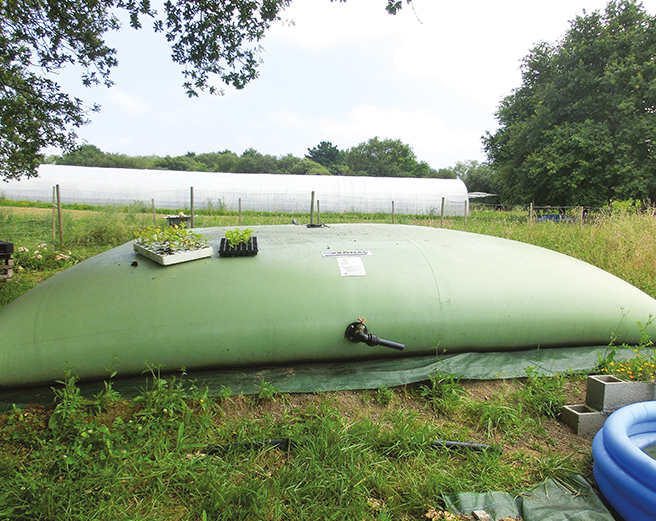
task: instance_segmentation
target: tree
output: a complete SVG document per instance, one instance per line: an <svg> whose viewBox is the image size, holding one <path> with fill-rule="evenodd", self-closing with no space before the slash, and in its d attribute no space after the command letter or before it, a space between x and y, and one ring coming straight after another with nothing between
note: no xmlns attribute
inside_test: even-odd
<svg viewBox="0 0 656 521"><path fill-rule="evenodd" d="M467 160L469 161L458 162L452 169L456 176L464 182L469 192L482 192L494 194L498 194L499 188L494 169L488 164L481 164L475 160Z"/></svg>
<svg viewBox="0 0 656 521"><path fill-rule="evenodd" d="M377 136L365 142L361 143L348 151L346 162L355 175L383 177L408 177L412 175L417 165L416 157L411 147L398 140L385 139L381 141Z"/></svg>
<svg viewBox="0 0 656 521"><path fill-rule="evenodd" d="M231 171L239 173L272 173L276 171L278 161L276 157L272 155L265 155L258 152L254 148L250 148L245 150L236 162Z"/></svg>
<svg viewBox="0 0 656 521"><path fill-rule="evenodd" d="M202 171L231 172L238 160L238 156L229 150L225 150L222 152L204 153L196 155L196 159L202 166Z"/></svg>
<svg viewBox="0 0 656 521"><path fill-rule="evenodd" d="M653 146L656 135L656 17L649 16L640 5L630 0L608 3L605 11L577 17L563 38L555 45L539 44L522 61L522 86L503 100L496 114L501 127L493 134L488 133L484 138L485 147L500 184L502 200L512 203L535 203L556 205L603 204L614 198L656 199L656 162Z"/></svg>
<svg viewBox="0 0 656 521"><path fill-rule="evenodd" d="M338 175L340 165L343 164L345 154L330 142L321 141L317 147L312 148L308 148L308 154L304 157L321 165L330 171L331 174Z"/></svg>
<svg viewBox="0 0 656 521"><path fill-rule="evenodd" d="M171 157L167 155L163 158L157 158L154 162L154 168L157 169L179 171L199 171L201 166L196 162L195 158L188 155Z"/></svg>
<svg viewBox="0 0 656 521"><path fill-rule="evenodd" d="M455 179L458 177L452 168L441 168L437 170L437 172L433 175L430 176L433 177L447 179Z"/></svg>
<svg viewBox="0 0 656 521"><path fill-rule="evenodd" d="M98 167L109 166L106 159L107 155L96 146L86 144L88 145L83 145L59 158L55 158L55 164L62 165L89 166Z"/></svg>
<svg viewBox="0 0 656 521"><path fill-rule="evenodd" d="M98 167L117 168L150 169L156 168L155 163L160 159L153 156L138 156L134 157L121 154L112 154L103 152L97 147L93 145L83 145L61 156L51 156L47 161L52 164Z"/></svg>
<svg viewBox="0 0 656 521"><path fill-rule="evenodd" d="M340 166L338 174L343 175L356 175L386 177L456 177L454 176L444 176L438 171L433 169L424 161L419 162L410 146L399 140L383 139L375 137L365 142L361 143L346 152L345 165Z"/></svg>
<svg viewBox="0 0 656 521"><path fill-rule="evenodd" d="M117 14L127 12L131 28L140 29L145 18L151 20L155 31L163 34L172 47L172 60L183 66L184 88L189 96L197 96L199 91L220 92L209 80L217 75L224 84L240 89L257 77L259 41L291 0L166 0L161 14L154 10L149 0L61 0L55 1L23 0L0 0L0 178L7 180L35 176L39 164L43 159L41 152L46 146L56 146L65 151L73 150L76 142L75 130L86 123L90 112L99 107L86 108L81 100L64 93L53 77L61 69L72 64L83 67L82 81L86 86L102 83L111 86L110 72L117 64L116 51L105 43L106 32L122 29ZM394 15L403 6L400 0L387 0L386 9Z"/></svg>

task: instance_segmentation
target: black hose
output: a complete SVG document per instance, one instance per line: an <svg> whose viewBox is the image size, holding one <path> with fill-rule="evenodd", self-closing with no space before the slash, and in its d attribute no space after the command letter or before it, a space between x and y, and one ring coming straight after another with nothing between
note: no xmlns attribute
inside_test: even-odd
<svg viewBox="0 0 656 521"><path fill-rule="evenodd" d="M441 440L436 440L430 443L430 447L435 448L461 448L473 450L477 451L494 450L499 451L501 454L503 451L503 447L499 446L495 446L484 444L464 442Z"/></svg>
<svg viewBox="0 0 656 521"><path fill-rule="evenodd" d="M239 451L258 450L270 447L280 449L284 451L288 451L298 446L298 443L289 438L285 438L281 439L272 439L253 442L238 442L215 446L210 445L206 447L204 452L208 455L224 454L233 451Z"/></svg>
<svg viewBox="0 0 656 521"><path fill-rule="evenodd" d="M217 446L209 445L204 450L205 454L210 455L225 454L232 451L239 451L260 450L268 448L276 448L288 452L302 444L306 440L304 439L298 442L289 438L273 439L251 442L235 442ZM503 447L474 443L443 440L435 440L429 444L429 448L448 448L467 449L476 451L495 450L503 453Z"/></svg>

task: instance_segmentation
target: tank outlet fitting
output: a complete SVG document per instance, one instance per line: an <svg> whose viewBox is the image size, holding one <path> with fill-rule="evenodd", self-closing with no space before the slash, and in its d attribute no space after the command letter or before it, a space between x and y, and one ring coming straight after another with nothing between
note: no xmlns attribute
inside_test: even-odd
<svg viewBox="0 0 656 521"><path fill-rule="evenodd" d="M375 335L369 334L366 325L361 321L357 321L348 325L345 333L345 337L352 342L357 343L361 342L369 346L382 346L401 351L405 348L404 344L382 339Z"/></svg>

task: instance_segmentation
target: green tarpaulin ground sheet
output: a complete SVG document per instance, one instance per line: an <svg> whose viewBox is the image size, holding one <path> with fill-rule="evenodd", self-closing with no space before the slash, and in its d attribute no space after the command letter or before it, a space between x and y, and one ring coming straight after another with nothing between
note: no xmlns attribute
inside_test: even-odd
<svg viewBox="0 0 656 521"><path fill-rule="evenodd" d="M483 510L494 520L509 518L527 521L614 521L614 518L588 482L580 476L571 476L566 484L548 480L527 491L516 494L501 492L471 493L460 493L444 497L447 508L452 514L471 515L474 510Z"/></svg>
<svg viewBox="0 0 656 521"><path fill-rule="evenodd" d="M566 372L592 371L598 363L599 357L607 352L608 346L589 346L582 347L538 349L502 352L473 352L400 358L390 358L357 362L341 362L258 368L247 368L220 371L191 373L185 377L194 381L199 388L208 387L210 394L216 394L224 387L230 388L233 394L256 394L262 382L266 382L282 392L293 393L369 389L392 387L426 381L436 372L456 375L464 379L479 380L518 378L526 376L526 368L533 367L538 372L548 375ZM35 389L0 390L0 410L32 403L52 403L53 395L49 387ZM148 375L143 377L119 379L114 380L114 389L127 397L134 395L148 385ZM79 384L84 394L95 394L103 389L104 383ZM616 358L620 359L635 356L631 348L619 348Z"/></svg>
<svg viewBox="0 0 656 521"><path fill-rule="evenodd" d="M256 393L262 381L268 382L281 391L290 393L366 389L391 387L425 381L436 372L458 375L464 379L483 380L525 377L527 368L534 367L538 372L549 375L571 371L591 371L599 362L599 354L606 352L607 346L541 349L523 351L475 353L471 352L445 355L382 359L357 362L342 362L219 372L208 375L198 375L198 381L212 388L229 387L235 392ZM635 355L631 349L624 349L618 358Z"/></svg>

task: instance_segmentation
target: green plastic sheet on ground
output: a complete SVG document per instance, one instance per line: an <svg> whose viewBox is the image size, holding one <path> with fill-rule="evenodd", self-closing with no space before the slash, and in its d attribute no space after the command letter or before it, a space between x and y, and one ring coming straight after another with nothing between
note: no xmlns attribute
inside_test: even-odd
<svg viewBox="0 0 656 521"><path fill-rule="evenodd" d="M445 355L372 360L357 362L341 362L227 371L197 375L198 382L211 388L230 387L233 391L249 394L257 392L261 382L268 382L281 391L291 393L367 389L397 386L426 381L436 372L458 375L464 379L477 380L503 379L525 377L530 366L540 373L550 375L566 372L591 371L598 363L600 354L606 352L607 346L588 347L540 349L508 352L471 352ZM616 358L628 357L635 354L629 348L620 350Z"/></svg>
<svg viewBox="0 0 656 521"><path fill-rule="evenodd" d="M341 362L258 368L249 368L189 374L185 377L201 388L207 387L211 394L217 394L224 387L230 388L234 394L256 394L262 382L266 382L282 392L294 393L368 389L392 387L426 381L436 372L456 375L464 379L479 380L518 378L526 376L526 368L533 367L539 373L550 375L566 372L591 371L598 363L600 354L607 353L607 346L539 349L502 352L472 352L431 356L380 359L357 362ZM29 403L52 403L53 395L49 387L0 391L0 410L10 409L13 404L23 406ZM137 378L115 379L113 388L126 397L133 396L148 385L149 375ZM105 386L102 382L80 384L83 394L90 395L100 392ZM635 356L631 348L619 348L616 359Z"/></svg>
<svg viewBox="0 0 656 521"><path fill-rule="evenodd" d="M444 496L447 509L452 513L462 515L471 515L474 510L483 510L495 520L506 518L519 519L526 521L564 521L568 520L585 521L614 521L614 518L592 487L582 476L574 475L569 478L566 483L560 483L550 479L529 490L514 494L505 492L465 493Z"/></svg>

